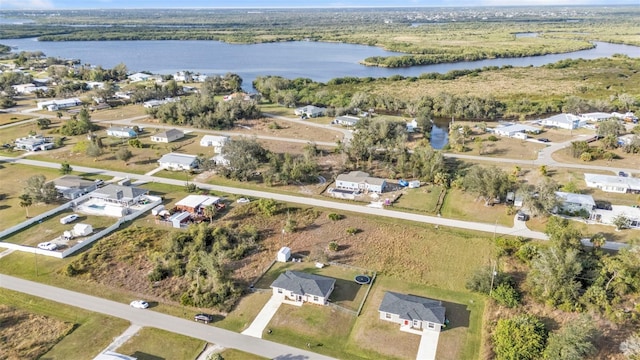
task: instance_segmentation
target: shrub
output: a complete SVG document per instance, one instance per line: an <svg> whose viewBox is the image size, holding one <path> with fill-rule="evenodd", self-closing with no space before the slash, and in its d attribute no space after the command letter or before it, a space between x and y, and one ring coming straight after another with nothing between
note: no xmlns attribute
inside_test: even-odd
<svg viewBox="0 0 640 360"><path fill-rule="evenodd" d="M490 141L494 142L499 140L495 135L491 135L486 138Z"/></svg>
<svg viewBox="0 0 640 360"><path fill-rule="evenodd" d="M511 284L507 283L502 283L495 288L491 293L491 297L495 300L501 305L511 308L518 306L520 303L520 294Z"/></svg>
<svg viewBox="0 0 640 360"><path fill-rule="evenodd" d="M330 213L329 215L328 213L328 218L333 221L337 221L342 219L343 217L343 215L335 213Z"/></svg>
<svg viewBox="0 0 640 360"><path fill-rule="evenodd" d="M535 258L538 254L538 249L536 245L529 243L525 244L524 244L516 251L515 256L524 263L528 263Z"/></svg>
<svg viewBox="0 0 640 360"><path fill-rule="evenodd" d="M168 277L169 273L166 269L165 269L159 264L157 264L153 270L148 274L148 277L149 281L155 282L156 281L160 281Z"/></svg>
<svg viewBox="0 0 640 360"><path fill-rule="evenodd" d="M504 238L500 237L495 240L495 244L498 249L498 255L510 255L516 252L523 244L523 240L519 238Z"/></svg>
<svg viewBox="0 0 640 360"><path fill-rule="evenodd" d="M331 241L330 243L329 241L328 248L329 250L334 251L334 252L339 250L339 244L335 241Z"/></svg>
<svg viewBox="0 0 640 360"><path fill-rule="evenodd" d="M360 229L354 227L350 227L346 229L346 233L350 235L354 235L360 232Z"/></svg>

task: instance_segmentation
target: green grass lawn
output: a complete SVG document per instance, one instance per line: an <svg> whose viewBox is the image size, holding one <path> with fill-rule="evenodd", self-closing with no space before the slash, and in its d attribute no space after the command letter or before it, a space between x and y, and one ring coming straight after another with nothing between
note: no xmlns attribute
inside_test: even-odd
<svg viewBox="0 0 640 360"><path fill-rule="evenodd" d="M441 214L443 217L470 221L488 223L490 224L495 223L506 226L513 226L514 215L508 215L504 204L500 204L493 206L486 206L483 199L479 199L476 195L457 189L450 189L447 193L444 203L441 210Z"/></svg>
<svg viewBox="0 0 640 360"><path fill-rule="evenodd" d="M245 295L223 319L215 323L214 325L231 331L240 332L247 328L255 318L264 305L265 305L271 296L271 292L257 292Z"/></svg>
<svg viewBox="0 0 640 360"><path fill-rule="evenodd" d="M421 211L434 214L440 193L443 189L443 186L433 185L427 185L419 188L411 189L408 188L402 191L402 196L394 202L394 208L400 208Z"/></svg>
<svg viewBox="0 0 640 360"><path fill-rule="evenodd" d="M255 360L268 359L263 357L233 349L227 349L219 353L223 356L224 360Z"/></svg>
<svg viewBox="0 0 640 360"><path fill-rule="evenodd" d="M4 125L12 123L26 120L34 118L32 117L34 116L16 114L4 113L0 113L0 125Z"/></svg>
<svg viewBox="0 0 640 360"><path fill-rule="evenodd" d="M116 352L132 356L139 360L178 359L196 359L203 349L205 344L204 341L154 328L143 328L125 343L116 350Z"/></svg>
<svg viewBox="0 0 640 360"><path fill-rule="evenodd" d="M41 358L55 360L80 360L91 359L108 346L112 340L129 326L129 322L121 319L110 317L24 294L4 289L0 292L0 303L26 311L30 313L39 314L76 324L76 328L69 334L63 338Z"/></svg>

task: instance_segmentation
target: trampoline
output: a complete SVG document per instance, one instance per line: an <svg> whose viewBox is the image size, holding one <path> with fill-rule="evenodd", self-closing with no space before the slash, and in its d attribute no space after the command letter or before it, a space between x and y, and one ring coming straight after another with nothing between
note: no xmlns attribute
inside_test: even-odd
<svg viewBox="0 0 640 360"><path fill-rule="evenodd" d="M355 278L355 282L361 285L369 284L371 280L371 279L369 276L365 275L357 275Z"/></svg>

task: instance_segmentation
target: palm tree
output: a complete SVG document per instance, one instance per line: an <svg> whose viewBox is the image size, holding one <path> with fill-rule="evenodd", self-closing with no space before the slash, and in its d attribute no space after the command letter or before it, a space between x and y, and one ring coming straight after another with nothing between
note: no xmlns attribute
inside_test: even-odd
<svg viewBox="0 0 640 360"><path fill-rule="evenodd" d="M23 194L19 196L20 202L19 206L25 208L26 212L26 217L29 218L28 207L32 206L33 202L32 197L28 194Z"/></svg>
<svg viewBox="0 0 640 360"><path fill-rule="evenodd" d="M214 206L213 205L209 205L205 207L204 206L203 212L206 217L210 217L209 218L211 224L213 221L213 217L215 216L216 212L216 210Z"/></svg>

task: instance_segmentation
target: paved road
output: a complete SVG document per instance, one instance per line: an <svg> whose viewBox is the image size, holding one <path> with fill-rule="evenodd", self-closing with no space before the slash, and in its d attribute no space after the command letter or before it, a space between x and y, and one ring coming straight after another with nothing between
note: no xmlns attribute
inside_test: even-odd
<svg viewBox="0 0 640 360"><path fill-rule="evenodd" d="M46 299L127 320L136 325L156 328L217 344L226 348L233 348L273 359L288 360L300 360L307 359L329 360L333 358L311 352L249 336L180 318L156 312L150 309L144 310L132 308L128 305L38 283L0 274L0 287L28 294Z"/></svg>
<svg viewBox="0 0 640 360"><path fill-rule="evenodd" d="M451 219L434 216L423 215L392 210L387 208L371 208L363 205L311 198L300 196L287 195L274 193L194 182L190 182L201 188L219 192L259 198L269 198L279 201L358 213L439 225L505 235L521 236L533 239L547 240L549 238L544 233L530 230L522 226L508 227L498 225ZM135 179L139 182L155 182L181 186L185 186L185 181L158 177L79 166L72 166L75 171L105 175L114 177ZM27 159L0 157L0 161L13 162L27 165L59 169L61 164ZM613 250L618 250L622 247L627 247L625 243L607 242L603 248Z"/></svg>

